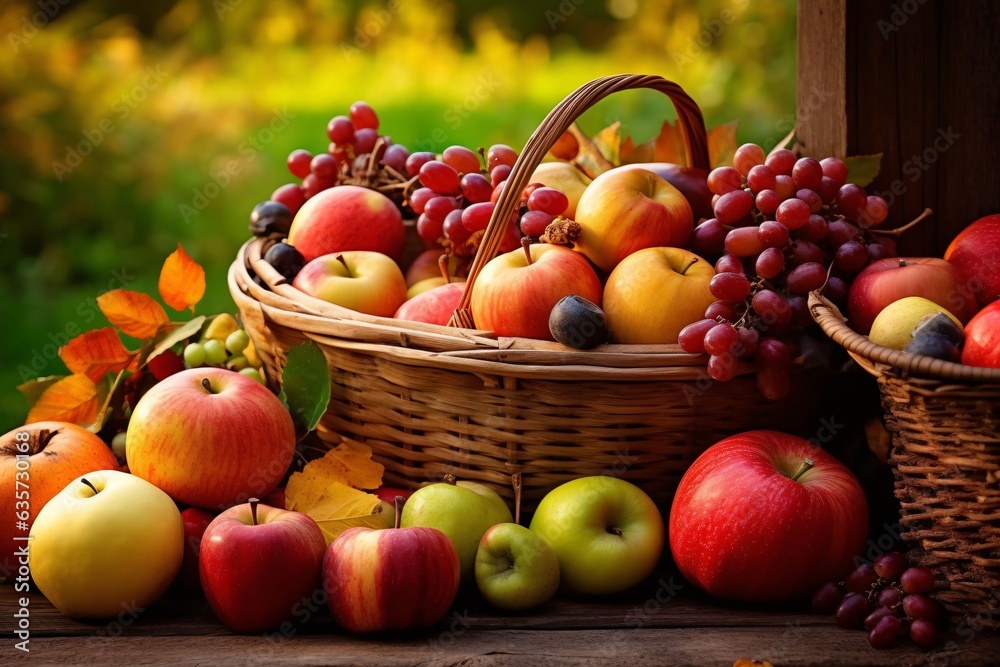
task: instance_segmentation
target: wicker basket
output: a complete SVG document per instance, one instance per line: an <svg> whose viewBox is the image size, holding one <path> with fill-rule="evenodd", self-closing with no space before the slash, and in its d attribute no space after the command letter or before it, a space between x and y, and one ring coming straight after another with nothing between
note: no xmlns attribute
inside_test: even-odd
<svg viewBox="0 0 1000 667"><path fill-rule="evenodd" d="M813 317L830 338L844 347L859 364L878 379L887 426L892 433L893 445L889 460L895 475L895 493L901 504L903 536L911 545L910 560L935 570L946 586L936 595L953 614L978 615L979 624L1000 629L1000 430L1000 370L975 368L878 346L850 328L836 306L814 292L808 301Z"/></svg>
<svg viewBox="0 0 1000 667"><path fill-rule="evenodd" d="M675 345L606 345L586 352L539 340L504 338L474 328L468 310L457 312L465 327L448 327L367 316L313 298L291 287L261 256L275 239L253 239L242 247L228 277L231 291L270 377L275 379L289 348L310 338L322 348L329 363L333 387L330 406L319 427L320 436L332 444L342 437L366 442L386 469L385 482L414 489L447 473L484 482L511 498L510 475L521 471L527 510L557 484L585 475L614 474L640 485L659 503L666 505L686 468L707 447L727 435L752 428L771 427L802 433L816 430L812 422L823 373L796 373L787 400L774 402L761 398L748 367L731 383L713 383L707 376L704 356L687 354ZM656 76L622 75L595 80L573 93L553 110L529 140L512 171L506 194L519 193L549 148L576 117L606 95L623 89L650 88L666 94L675 104L693 165L708 167L705 130L699 109L679 86ZM470 288L483 265L498 251L502 230L497 220L506 220L517 204L514 196L501 197L467 281ZM268 288L256 285L248 269L256 273Z"/></svg>

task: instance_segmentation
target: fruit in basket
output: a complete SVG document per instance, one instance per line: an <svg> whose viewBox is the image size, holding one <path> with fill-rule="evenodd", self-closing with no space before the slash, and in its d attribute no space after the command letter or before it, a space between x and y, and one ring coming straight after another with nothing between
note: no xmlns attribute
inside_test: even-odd
<svg viewBox="0 0 1000 667"><path fill-rule="evenodd" d="M378 252L360 250L325 255L312 260L301 270L293 283L294 287L312 296L349 309L374 316L391 317L406 299L406 287L404 278L397 264L388 256Z"/></svg>
<svg viewBox="0 0 1000 667"><path fill-rule="evenodd" d="M858 274L850 288L848 300L848 322L857 332L867 334L879 313L891 303L908 296L918 296L923 297L945 308L964 324L969 321L976 310L975 301L963 292L961 278L956 269L946 261L936 258L886 258L871 264Z"/></svg>
<svg viewBox="0 0 1000 667"><path fill-rule="evenodd" d="M202 592L199 569L200 549L204 534L216 515L200 508L190 507L181 512L184 531L184 551L182 565L177 577L177 581L183 591L197 593Z"/></svg>
<svg viewBox="0 0 1000 667"><path fill-rule="evenodd" d="M965 340L961 360L966 365L991 368L1000 368L1000 301L994 301L975 315L965 328Z"/></svg>
<svg viewBox="0 0 1000 667"><path fill-rule="evenodd" d="M292 620L295 610L318 590L326 542L321 530L314 520L306 514L263 505L256 498L228 509L215 518L204 533L200 556L200 576L205 595L213 611L226 626L238 632L257 633L279 627L283 622Z"/></svg>
<svg viewBox="0 0 1000 667"><path fill-rule="evenodd" d="M915 337L932 333L939 334L946 336L951 343L956 346L960 346L964 343L965 337L964 329L954 318L950 313L935 313L926 315L919 321L913 331L914 338Z"/></svg>
<svg viewBox="0 0 1000 667"><path fill-rule="evenodd" d="M126 442L127 460L131 473L156 485L178 502L212 510L221 510L252 497L267 495L281 481L291 462L295 447L295 431L290 415L280 400L264 386L245 375L218 368L199 368L183 371L157 384L141 398L131 416Z"/></svg>
<svg viewBox="0 0 1000 667"><path fill-rule="evenodd" d="M558 342L579 349L590 349L606 342L608 338L607 319L603 310L596 304L577 295L571 295L561 298L552 310L549 317L549 328L552 338Z"/></svg>
<svg viewBox="0 0 1000 667"><path fill-rule="evenodd" d="M670 545L677 566L688 581L715 597L760 603L790 600L807 596L827 581L845 572L867 539L868 509L863 490L851 472L828 453L803 438L774 431L751 431L726 438L706 450L690 467L679 484L670 513Z"/></svg>
<svg viewBox="0 0 1000 667"><path fill-rule="evenodd" d="M77 618L114 618L125 609L147 607L160 598L177 575L183 559L184 527L177 506L166 493L136 476L113 470L88 473L71 482L42 509L32 527L29 560L33 579L41 592L64 614Z"/></svg>
<svg viewBox="0 0 1000 667"><path fill-rule="evenodd" d="M653 572L662 554L664 545L664 522L655 504L639 487L618 478L607 476L592 476L572 480L550 491L539 504L529 528L544 539L556 553L560 564L561 590L576 594L610 594L623 591L639 583Z"/></svg>
<svg viewBox="0 0 1000 667"><path fill-rule="evenodd" d="M869 337L873 343L901 351L908 345L914 336L916 328L926 316L940 314L945 320L952 322L961 337L962 327L958 319L945 308L923 297L911 296L893 302L884 308L876 317L870 330Z"/></svg>
<svg viewBox="0 0 1000 667"><path fill-rule="evenodd" d="M525 610L539 606L553 597L558 589L560 580L559 560L554 551L540 535L523 526L513 523L500 523L488 529L482 538L477 552L475 564L475 576L478 589L485 599L494 606L506 610Z"/></svg>
<svg viewBox="0 0 1000 667"><path fill-rule="evenodd" d="M579 202L575 218L582 230L574 246L604 271L612 271L625 257L641 249L655 247L682 247L687 244L693 229L693 216L690 204L674 186L650 171L643 169L616 168L601 174L587 188Z"/></svg>
<svg viewBox="0 0 1000 667"><path fill-rule="evenodd" d="M266 236L273 234L287 235L290 229L293 217L292 211L284 204L278 201L265 201L256 205L251 214L249 228L252 233L257 236Z"/></svg>
<svg viewBox="0 0 1000 667"><path fill-rule="evenodd" d="M973 294L980 309L1000 298L1000 213L980 218L967 227L955 237L944 253L944 258L956 268L962 280L962 285Z"/></svg>
<svg viewBox="0 0 1000 667"><path fill-rule="evenodd" d="M540 183L548 187L557 189L564 193L568 199L568 205L563 214L566 218L575 219L579 202L584 192L592 181L580 170L568 162L548 162L539 165L532 174L529 183Z"/></svg>
<svg viewBox="0 0 1000 667"><path fill-rule="evenodd" d="M118 461L106 444L96 435L76 425L62 422L37 422L14 429L0 437L0 510L4 513L0 528L0 578L11 578L18 568L14 552L25 543L13 541L15 537L25 537L34 521L44 506L68 484L81 475L99 470L113 470L118 468ZM24 521L27 525L21 530L16 530L15 521Z"/></svg>
<svg viewBox="0 0 1000 667"><path fill-rule="evenodd" d="M532 244L527 251L517 250L495 257L482 270L472 288L471 311L477 327L495 332L498 336L519 337L552 340L549 324L550 313L561 298L576 294L600 306L602 290L599 278L585 257L565 247L545 244Z"/></svg>
<svg viewBox="0 0 1000 667"><path fill-rule="evenodd" d="M442 276L439 261L444 252L438 248L424 251L413 260L407 269L404 276L407 288L428 278L437 278ZM447 269L450 276L463 277L464 271L459 271L460 260L453 255L447 257Z"/></svg>
<svg viewBox="0 0 1000 667"><path fill-rule="evenodd" d="M465 284L465 278L455 278L450 276L446 278L440 275L435 277L425 279L407 288L406 297L408 301L423 293L450 283L454 283Z"/></svg>
<svg viewBox="0 0 1000 667"><path fill-rule="evenodd" d="M305 259L299 251L293 246L287 243L276 243L267 250L263 258L267 262L273 266L276 271L284 277L286 281L292 282L305 264Z"/></svg>
<svg viewBox="0 0 1000 667"><path fill-rule="evenodd" d="M634 168L645 169L654 173L671 184L684 196L691 206L693 214L695 220L713 218L712 200L714 195L708 187L707 182L708 171L694 167L686 167L670 163L660 162L658 163L631 163L620 168Z"/></svg>
<svg viewBox="0 0 1000 667"><path fill-rule="evenodd" d="M460 562L462 580L471 580L474 575L474 564L479 543L486 530L499 523L508 523L512 521L512 516L506 503L495 491L480 483L469 481L456 481L452 475L446 475L444 482L428 485L414 492L403 508L400 524L405 528L418 527L434 528L445 534L454 545Z"/></svg>
<svg viewBox="0 0 1000 667"><path fill-rule="evenodd" d="M398 523L392 528L377 530L359 527L346 530L329 546L323 560L323 586L331 613L339 624L350 632L361 633L385 630L405 630L426 628L438 622L447 612L455 599L461 579L459 558L451 539L439 530L429 527L400 527ZM396 514L405 514L406 508Z"/></svg>
<svg viewBox="0 0 1000 667"><path fill-rule="evenodd" d="M461 281L439 286L419 294L409 299L401 305L394 315L395 319L414 321L442 325L447 325L462 298L465 288L465 282Z"/></svg>
<svg viewBox="0 0 1000 667"><path fill-rule="evenodd" d="M905 346L904 351L911 353L958 363L961 359L961 353L955 345L944 335L936 333L929 333L925 335L916 336Z"/></svg>
<svg viewBox="0 0 1000 667"><path fill-rule="evenodd" d="M294 246L308 262L321 256L348 251L372 251L384 254L398 261L402 253L405 231L400 212L392 200L377 191L353 185L343 185L326 189L309 199L294 217L288 237L288 243Z"/></svg>
<svg viewBox="0 0 1000 667"><path fill-rule="evenodd" d="M701 257L680 248L647 248L636 252L624 259L609 276L604 291L604 308L607 315L610 334L615 342L629 344L645 344L676 343L680 331L688 325L703 318L706 308L716 300L709 287L715 273L713 266Z"/></svg>

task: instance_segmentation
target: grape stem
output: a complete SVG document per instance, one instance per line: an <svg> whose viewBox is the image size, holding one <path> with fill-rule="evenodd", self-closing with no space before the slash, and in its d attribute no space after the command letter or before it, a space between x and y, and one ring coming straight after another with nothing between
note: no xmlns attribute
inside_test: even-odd
<svg viewBox="0 0 1000 667"><path fill-rule="evenodd" d="M795 473L789 478L793 481L796 481L806 472L812 468L815 464L814 460L806 458Z"/></svg>
<svg viewBox="0 0 1000 667"><path fill-rule="evenodd" d="M932 209L926 207L923 212L916 218L910 222L898 228L890 230L868 229L867 231L872 234L880 234L897 237L901 236L905 232L921 222L933 213Z"/></svg>

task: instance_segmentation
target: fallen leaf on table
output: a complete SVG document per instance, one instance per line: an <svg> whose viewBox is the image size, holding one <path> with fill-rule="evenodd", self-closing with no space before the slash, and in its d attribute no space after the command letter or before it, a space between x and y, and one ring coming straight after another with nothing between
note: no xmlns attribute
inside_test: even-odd
<svg viewBox="0 0 1000 667"><path fill-rule="evenodd" d="M371 460L372 450L361 443L349 443L345 442L330 450L321 458L312 461L306 465L302 471L292 475L288 485L290 491L294 480L297 485L318 485L322 486L334 482L339 482L357 489L373 490L381 486L384 466Z"/></svg>

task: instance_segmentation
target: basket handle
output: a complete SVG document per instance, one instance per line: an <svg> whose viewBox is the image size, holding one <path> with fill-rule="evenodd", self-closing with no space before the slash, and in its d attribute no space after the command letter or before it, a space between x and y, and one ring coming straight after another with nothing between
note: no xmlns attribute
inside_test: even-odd
<svg viewBox="0 0 1000 667"><path fill-rule="evenodd" d="M875 344L867 336L859 334L849 327L844 316L836 306L816 290L809 294L808 305L813 318L828 337L851 353L871 362L899 368L904 375L934 379L961 382L1000 382L1000 369L975 367L893 349Z"/></svg>
<svg viewBox="0 0 1000 667"><path fill-rule="evenodd" d="M473 286L482 268L498 254L509 219L520 199L520 195L536 168L555 143L576 119L600 100L618 91L645 88L656 90L668 96L674 105L683 134L689 166L710 170L707 135L700 109L691 97L677 84L655 75L623 74L600 78L583 85L554 107L530 137L515 163L482 238L480 246L469 271L462 299L449 324L466 328L476 328L469 308Z"/></svg>

